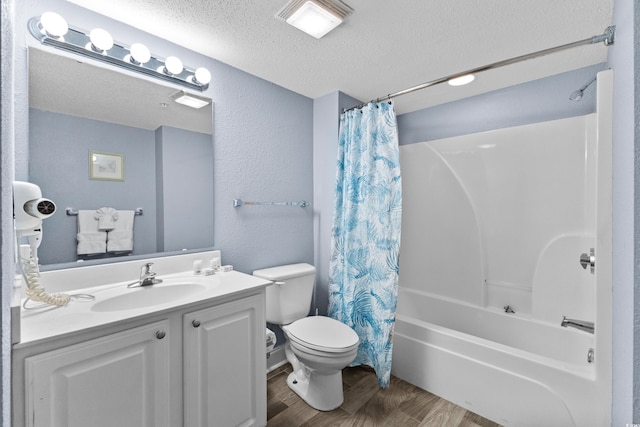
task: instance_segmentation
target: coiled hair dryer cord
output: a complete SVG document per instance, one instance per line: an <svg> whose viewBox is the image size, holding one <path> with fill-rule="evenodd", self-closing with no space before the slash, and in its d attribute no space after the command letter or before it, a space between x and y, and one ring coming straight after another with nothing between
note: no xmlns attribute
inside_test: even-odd
<svg viewBox="0 0 640 427"><path fill-rule="evenodd" d="M23 276L27 285L25 291L27 298L23 304L23 308L28 309L26 305L29 300L36 302L41 302L48 305L59 306L64 306L70 301L71 297L70 295L62 293L48 294L40 282L40 274L37 262L32 256L30 259L24 260L20 259L20 264Z"/></svg>
<svg viewBox="0 0 640 427"><path fill-rule="evenodd" d="M20 254L18 262L21 272L26 284L25 294L27 298L23 302L22 307L26 310L34 309L49 305L57 307L65 306L71 300L95 300L95 296L90 294L70 294L60 293L48 294L40 282L40 274L37 256L37 249L31 247L31 255L27 258L23 258ZM30 301L41 303L35 306L28 307L27 304Z"/></svg>

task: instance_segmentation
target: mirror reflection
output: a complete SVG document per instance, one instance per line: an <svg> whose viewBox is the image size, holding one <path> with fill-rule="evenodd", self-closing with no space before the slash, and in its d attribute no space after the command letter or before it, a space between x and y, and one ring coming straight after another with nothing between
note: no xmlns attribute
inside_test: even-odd
<svg viewBox="0 0 640 427"><path fill-rule="evenodd" d="M151 81L34 48L29 49L29 180L40 186L44 195L56 203L58 211L43 224L43 240L38 252L41 264L47 265L89 260L207 248L213 247L213 170L212 103L197 109L174 102L180 89L164 86ZM131 227L132 245L102 245L103 231L108 244L110 233ZM97 227L99 212L115 212L119 218L128 218L133 213L133 221L111 221L106 230ZM99 240L99 244L87 243L87 239ZM70 207L72 215L66 213Z"/></svg>

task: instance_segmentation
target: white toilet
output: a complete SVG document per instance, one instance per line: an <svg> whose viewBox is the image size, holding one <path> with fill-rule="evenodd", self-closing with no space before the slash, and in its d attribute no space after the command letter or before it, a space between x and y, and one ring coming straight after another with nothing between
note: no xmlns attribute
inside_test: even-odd
<svg viewBox="0 0 640 427"><path fill-rule="evenodd" d="M307 317L313 293L315 269L311 264L300 263L253 271L253 275L275 282L266 288L266 321L281 327L287 338L285 349L286 356L294 371L288 376L287 383L289 387L314 409L328 411L338 408L343 402L342 370L355 359L360 339L352 328L334 319L322 316L313 316Z"/></svg>

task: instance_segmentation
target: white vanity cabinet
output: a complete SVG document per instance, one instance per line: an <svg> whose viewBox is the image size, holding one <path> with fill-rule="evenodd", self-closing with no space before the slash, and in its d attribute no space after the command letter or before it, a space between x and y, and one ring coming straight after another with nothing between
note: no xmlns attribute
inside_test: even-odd
<svg viewBox="0 0 640 427"><path fill-rule="evenodd" d="M261 297L256 296L189 313L184 316L183 348L184 374L184 427L233 426L266 426L266 364L264 323L260 323L264 317L264 301Z"/></svg>
<svg viewBox="0 0 640 427"><path fill-rule="evenodd" d="M58 426L83 427L169 426L169 352L168 321L165 320L25 358L26 395L26 413L32 415L26 418L26 425L30 427Z"/></svg>
<svg viewBox="0 0 640 427"><path fill-rule="evenodd" d="M257 286L211 299L134 317L99 327L50 338L40 342L16 344L13 353L13 423L14 427L139 427L212 426L266 426L266 375L264 286Z"/></svg>

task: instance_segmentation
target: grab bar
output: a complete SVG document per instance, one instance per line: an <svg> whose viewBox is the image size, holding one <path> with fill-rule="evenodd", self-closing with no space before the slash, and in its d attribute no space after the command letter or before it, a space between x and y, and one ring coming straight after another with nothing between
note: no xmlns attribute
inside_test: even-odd
<svg viewBox="0 0 640 427"><path fill-rule="evenodd" d="M562 327L572 327L583 331L588 332L593 334L595 329L595 322L584 321L575 319L569 319L564 315L561 324Z"/></svg>
<svg viewBox="0 0 640 427"><path fill-rule="evenodd" d="M277 206L293 206L306 207L310 205L310 203L306 201L292 202L260 202L244 201L240 199L233 199L233 207L239 207L245 205L254 205Z"/></svg>

